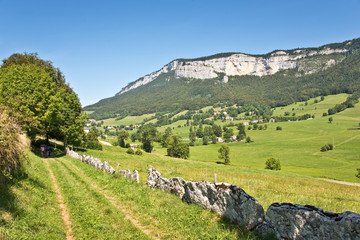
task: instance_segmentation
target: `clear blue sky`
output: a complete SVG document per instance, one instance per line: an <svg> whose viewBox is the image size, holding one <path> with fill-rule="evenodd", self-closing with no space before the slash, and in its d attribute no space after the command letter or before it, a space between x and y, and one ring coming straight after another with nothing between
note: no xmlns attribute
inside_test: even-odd
<svg viewBox="0 0 360 240"><path fill-rule="evenodd" d="M193 0L172 1L150 0L139 1L91 0L0 0L0 59L4 59L16 52L38 52L41 58L52 61L56 67L61 69L71 87L77 92L83 106L94 103L103 98L113 96L130 82L159 69L164 65L176 58L194 58L222 52L240 52L256 54L266 53L276 49L290 49L300 47L315 47L329 43L338 42L360 37L360 0L283 0L279 1L260 0L256 1L244 0L201 1Z"/></svg>

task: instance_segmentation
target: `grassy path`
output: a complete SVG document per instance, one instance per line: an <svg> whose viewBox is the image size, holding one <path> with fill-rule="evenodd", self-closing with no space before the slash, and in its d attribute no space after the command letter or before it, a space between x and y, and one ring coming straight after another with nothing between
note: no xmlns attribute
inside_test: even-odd
<svg viewBox="0 0 360 240"><path fill-rule="evenodd" d="M152 239L143 232L128 220L123 212L114 207L103 195L82 177L80 176L60 162L54 159L49 162L54 171L55 175L59 181L59 187L63 190L65 202L68 203L71 219L73 219L73 228L74 238L79 239Z"/></svg>
<svg viewBox="0 0 360 240"><path fill-rule="evenodd" d="M67 161L63 159L57 159L56 161L60 162L68 171L71 171L80 177L83 181L88 183L89 184L90 184L94 191L98 192L114 207L125 214L125 218L130 221L133 225L139 229L144 233L153 239L159 239L155 233L153 231L149 230L147 226L142 226L137 219L133 217L131 211L126 208L123 206L121 204L112 193L108 191L103 189L99 186L90 178L85 175L84 171L81 170L76 166L68 161ZM154 219L152 219L152 221L157 221Z"/></svg>
<svg viewBox="0 0 360 240"><path fill-rule="evenodd" d="M66 229L66 239L68 240L72 240L73 238L72 233L71 222L68 210L67 211L67 207L64 203L64 201L58 185L55 177L50 167L49 163L47 159L44 159L45 162L47 166L50 176L52 180L53 186L55 190L59 204L59 208L61 209L62 220L63 219Z"/></svg>

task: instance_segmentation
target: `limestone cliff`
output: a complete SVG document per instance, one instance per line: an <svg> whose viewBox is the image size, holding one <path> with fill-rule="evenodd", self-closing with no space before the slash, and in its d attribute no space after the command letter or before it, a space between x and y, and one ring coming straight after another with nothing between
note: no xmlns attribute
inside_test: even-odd
<svg viewBox="0 0 360 240"><path fill-rule="evenodd" d="M219 73L224 75L222 80L226 83L228 80L228 76L236 76L247 75L262 76L274 74L282 70L293 69L297 69L300 75L314 73L327 68L342 60L343 58L330 58L325 61L316 59L317 56L328 55L333 55L336 53L343 53L349 50L346 48L333 49L325 46L317 49L301 49L285 51L275 51L266 55L249 55L240 53L228 54L224 57L220 57L212 56L197 60L187 59L183 59L175 60L166 65L162 69L145 76L123 88L117 95L124 93L153 81L162 74L174 71L174 78L204 79L210 79L219 77Z"/></svg>

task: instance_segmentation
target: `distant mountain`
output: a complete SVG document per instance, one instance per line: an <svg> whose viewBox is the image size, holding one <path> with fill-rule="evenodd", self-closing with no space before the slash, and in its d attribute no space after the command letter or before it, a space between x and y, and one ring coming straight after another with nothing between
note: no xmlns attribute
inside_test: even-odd
<svg viewBox="0 0 360 240"><path fill-rule="evenodd" d="M302 101L315 96L332 94L344 92L350 93L360 89L360 38L344 42L325 45L318 48L302 48L290 50L277 50L264 55L254 55L239 53L223 53L195 59L178 59L171 62L159 70L143 77L129 84L113 97L102 100L95 104L85 107L85 111L94 111L91 116L98 119L122 115L138 115L146 113L169 111L175 111L181 109L196 109L217 103L236 104L263 104L271 106L285 105L297 101Z"/></svg>

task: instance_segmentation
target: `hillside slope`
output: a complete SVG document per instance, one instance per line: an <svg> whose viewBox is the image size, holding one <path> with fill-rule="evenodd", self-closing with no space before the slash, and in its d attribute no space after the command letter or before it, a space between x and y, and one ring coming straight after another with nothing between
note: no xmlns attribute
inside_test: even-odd
<svg viewBox="0 0 360 240"><path fill-rule="evenodd" d="M351 93L360 87L360 39L355 39L347 42L326 45L318 48L310 48L282 51L278 50L264 55L249 55L238 53L225 53L197 59L180 59L172 61L161 69L142 78L130 84L113 97L104 99L93 105L85 107L84 110L94 111L91 116L98 119L111 117L119 115L135 115L163 111L172 111L182 109L196 109L217 103L224 103L241 105L246 103L257 104L264 104L272 106L286 105L296 101L301 101L315 96L347 92Z"/></svg>

